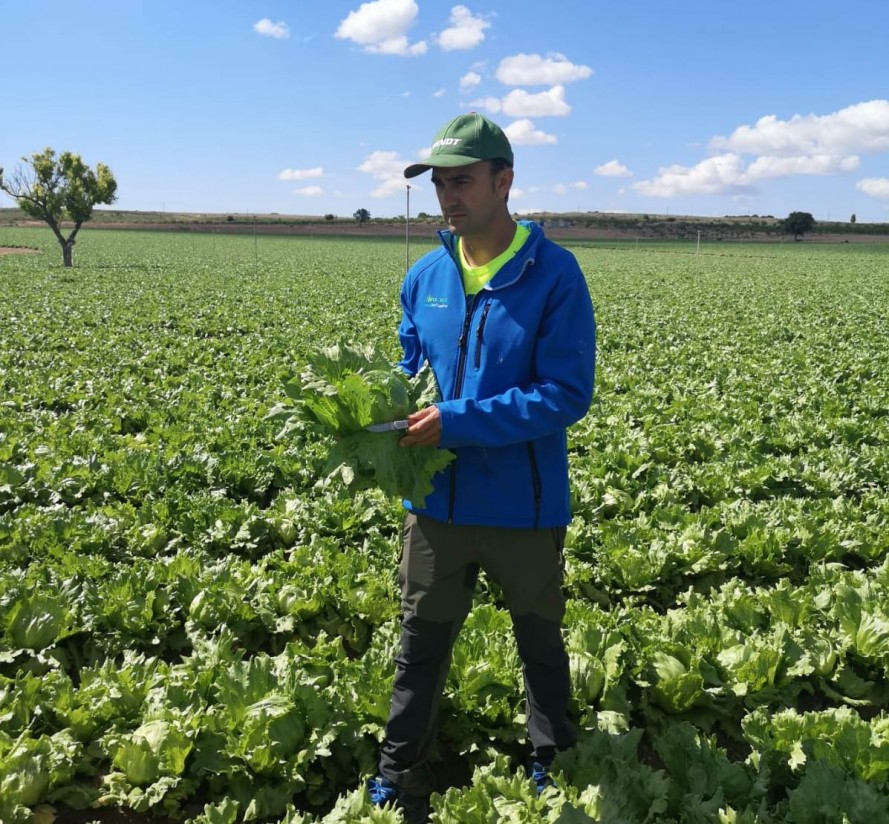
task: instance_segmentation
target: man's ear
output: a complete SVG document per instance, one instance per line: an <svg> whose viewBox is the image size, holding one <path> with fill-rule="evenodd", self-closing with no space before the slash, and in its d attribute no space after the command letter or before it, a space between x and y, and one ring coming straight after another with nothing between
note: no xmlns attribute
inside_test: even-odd
<svg viewBox="0 0 889 824"><path fill-rule="evenodd" d="M514 179L514 172L513 168L507 167L498 173L495 186L495 191L497 194L505 199L507 198Z"/></svg>

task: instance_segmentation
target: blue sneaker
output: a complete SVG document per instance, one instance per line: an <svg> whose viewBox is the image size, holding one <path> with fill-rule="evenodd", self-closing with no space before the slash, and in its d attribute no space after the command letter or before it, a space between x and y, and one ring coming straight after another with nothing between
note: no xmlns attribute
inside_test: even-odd
<svg viewBox="0 0 889 824"><path fill-rule="evenodd" d="M553 785L553 781L550 774L549 766L539 761L533 761L528 768L527 772L528 776L534 784L538 795L539 795L548 787Z"/></svg>
<svg viewBox="0 0 889 824"><path fill-rule="evenodd" d="M379 776L367 781L367 787L371 803L376 806L381 806L392 803L395 808L401 810L405 824L425 824L428 820L428 801L424 798L407 793L385 777Z"/></svg>

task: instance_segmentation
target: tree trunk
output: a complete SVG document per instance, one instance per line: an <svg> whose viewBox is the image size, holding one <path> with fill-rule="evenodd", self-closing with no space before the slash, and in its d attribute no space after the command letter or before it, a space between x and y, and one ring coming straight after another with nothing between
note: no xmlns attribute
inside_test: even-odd
<svg viewBox="0 0 889 824"><path fill-rule="evenodd" d="M66 240L62 241L63 253L63 262L65 267L73 267L73 249L75 242L75 238L82 224L82 221L77 221L73 229Z"/></svg>

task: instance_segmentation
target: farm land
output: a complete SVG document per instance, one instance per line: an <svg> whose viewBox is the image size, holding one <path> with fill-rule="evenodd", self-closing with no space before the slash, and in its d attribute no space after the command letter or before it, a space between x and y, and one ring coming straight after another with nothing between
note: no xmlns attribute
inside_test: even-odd
<svg viewBox="0 0 889 824"><path fill-rule="evenodd" d="M573 241L578 240L647 241L697 240L698 236L705 242L785 242L794 239L783 231L782 220L773 216L743 215L709 217L661 214L649 215L595 212L543 213L528 216L542 225L553 239ZM404 216L393 218L372 218L365 223L358 223L352 217L335 215L297 216L279 214L221 213L190 213L135 211L100 208L93 213L90 228L179 232L210 232L220 234L245 234L323 237L332 236L368 237L406 237ZM827 220L817 222L814 230L805 237L809 243L889 243L889 223L866 223ZM441 225L440 216L422 213L411 215L409 232L420 238L431 238ZM0 227L40 227L44 226L16 208L0 208Z"/></svg>
<svg viewBox="0 0 889 824"><path fill-rule="evenodd" d="M398 290L405 263L404 237L380 238L125 231L88 226L77 239L74 269L62 269L58 246L47 229L0 225L0 247L37 249L0 260L0 822L169 824L397 822L396 812L369 809L360 782L372 772L387 711L399 630L396 574L402 509L377 490L344 490L321 473L330 444L297 430L284 437L267 414L283 398L282 383L319 343L370 342L397 359ZM519 770L525 751L521 676L508 616L495 583L483 579L455 652L440 716L434 822L603 822L697 824L880 822L889 814L889 243L705 243L582 237L566 241L587 275L599 323L598 395L587 417L569 431L574 513L566 545L567 637L580 742L555 763L556 786L538 799ZM432 247L431 230L411 239L411 259Z"/></svg>

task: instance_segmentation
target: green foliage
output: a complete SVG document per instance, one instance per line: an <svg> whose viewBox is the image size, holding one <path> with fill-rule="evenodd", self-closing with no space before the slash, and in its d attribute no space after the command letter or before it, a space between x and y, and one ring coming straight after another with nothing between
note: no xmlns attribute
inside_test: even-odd
<svg viewBox="0 0 889 824"><path fill-rule="evenodd" d="M847 706L823 711L800 714L794 710L786 710L772 715L759 708L744 720L744 735L771 764L773 769L787 767L798 772L811 762L829 764L856 778L882 785L889 779L889 717L876 717L868 723Z"/></svg>
<svg viewBox="0 0 889 824"><path fill-rule="evenodd" d="M57 156L52 148L47 148L21 160L31 168L15 172L11 179L5 179L0 167L0 189L14 199L21 210L28 215L45 221L53 231L63 250L63 261L66 266L72 266L72 248L81 225L90 219L96 204L112 204L116 198L117 183L109 167L99 162L94 171L86 165L78 154L64 152ZM75 226L66 239L62 232L62 220L74 221Z"/></svg>
<svg viewBox="0 0 889 824"><path fill-rule="evenodd" d="M260 820L290 824L399 821L398 812L370 808L361 780L375 770L377 745L386 722L399 637L397 571L402 509L377 483L319 482L338 435L320 421L351 428L402 409L405 397L392 377L403 249L398 244L262 238L257 269L253 238L90 231L81 239L78 279L60 279L41 255L5 259L0 270L0 396L0 821L30 822L39 804L56 806L58 819L142 815L215 824ZM565 547L566 635L580 745L555 763L555 787L538 800L522 770L524 696L510 619L495 585L482 577L474 608L457 642L439 719L443 744L475 772L467 788L454 787L433 800L434 821L596 821L728 824L885 820L889 782L886 707L889 703L889 528L887 250L878 244L810 247L738 246L699 256L624 248L576 248L599 312L601 357L596 404L569 434L574 511ZM270 418L284 380L298 382L320 350L355 340L314 374L313 413L298 391ZM2 245L53 246L38 229L0 229Z"/></svg>
<svg viewBox="0 0 889 824"><path fill-rule="evenodd" d="M5 823L29 822L31 818L28 808L44 800L53 789L71 781L75 773L76 764L81 754L81 748L68 732L63 730L51 735L44 734L35 737L23 733L14 740L5 735L0 736L0 812Z"/></svg>
<svg viewBox="0 0 889 824"><path fill-rule="evenodd" d="M811 231L816 227L816 222L811 213L805 212L797 211L789 214L782 223L782 229L785 234L793 234L797 240L806 233Z"/></svg>
<svg viewBox="0 0 889 824"><path fill-rule="evenodd" d="M886 819L889 814L889 796L871 784L852 778L826 763L816 762L806 773L798 787L789 792L789 806L786 821L790 824L831 824L838 821L850 824L869 824Z"/></svg>
<svg viewBox="0 0 889 824"><path fill-rule="evenodd" d="M269 419L284 423L278 439L284 439L291 433L310 425L322 435L333 436L335 441L322 472L329 481L336 481L351 489L380 488L385 494L403 497L421 506L432 489L432 477L453 461L453 453L432 447L399 448L400 432L372 433L365 430L368 425L404 419L409 413L433 402L439 394L434 376L427 365L411 380L371 346L339 344L310 353L302 373L285 379L285 391L295 403L291 406L279 405L270 412Z"/></svg>

